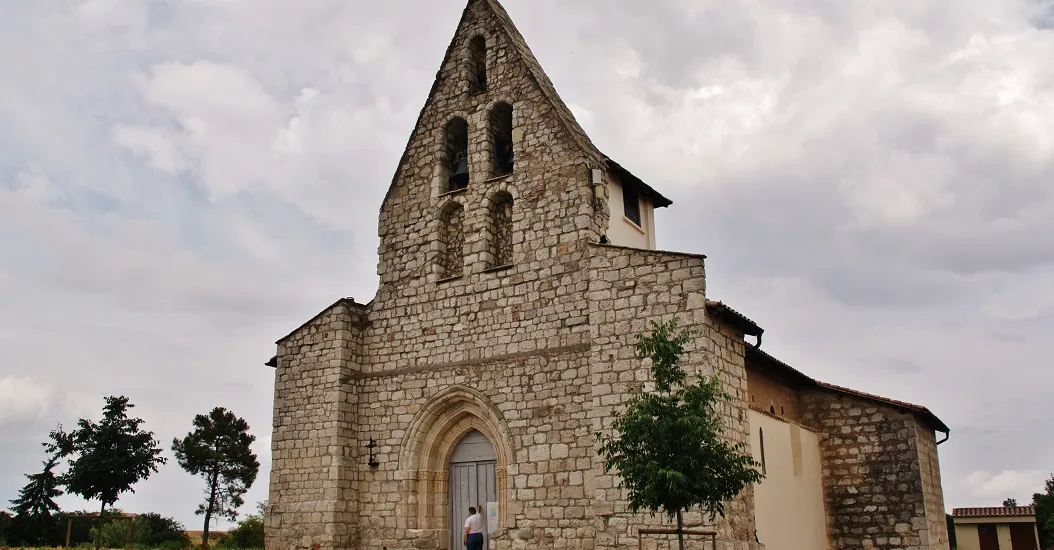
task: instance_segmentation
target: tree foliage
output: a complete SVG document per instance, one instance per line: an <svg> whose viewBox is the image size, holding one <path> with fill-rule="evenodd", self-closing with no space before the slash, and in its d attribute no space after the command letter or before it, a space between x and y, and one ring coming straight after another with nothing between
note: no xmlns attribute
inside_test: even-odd
<svg viewBox="0 0 1054 550"><path fill-rule="evenodd" d="M176 549L188 548L191 542L185 533L185 527L175 519L154 513L136 515L132 522L131 542L134 547L155 549L159 548ZM105 522L97 531L101 546L105 548L124 548L128 535L128 519L115 519ZM93 539L97 529L92 529Z"/></svg>
<svg viewBox="0 0 1054 550"><path fill-rule="evenodd" d="M1012 498L1008 498L1003 501L1003 507L1014 507L1018 506L1018 504L1016 498L1010 497Z"/></svg>
<svg viewBox="0 0 1054 550"><path fill-rule="evenodd" d="M1035 509L1038 530L1043 548L1054 548L1054 474L1052 474L1050 479L1046 480L1043 493L1035 493L1033 496L1033 505Z"/></svg>
<svg viewBox="0 0 1054 550"><path fill-rule="evenodd" d="M242 497L255 481L260 465L256 456L250 448L256 437L248 434L249 426L247 422L221 407L216 407L207 415L197 415L193 421L194 430L190 432L182 439L173 439L172 449L180 466L189 473L203 477L206 482L204 503L200 504L196 513L204 516L203 545L208 545L209 527L214 515L236 520L238 508L244 503Z"/></svg>
<svg viewBox="0 0 1054 550"><path fill-rule="evenodd" d="M5 547L14 542L13 538L11 538L11 527L13 516L9 513L4 511L0 511L0 547Z"/></svg>
<svg viewBox="0 0 1054 550"><path fill-rule="evenodd" d="M87 500L97 500L101 501L100 514L117 501L121 494L134 491L133 486L138 482L146 479L168 460L161 456L162 451L153 433L142 429L143 419L128 417L128 411L134 407L125 396L116 397L110 396L105 399L102 422L97 423L88 419L80 419L75 430L69 433L64 432L60 427L52 432L48 450L70 457L69 469L60 479L69 492L80 496Z"/></svg>
<svg viewBox="0 0 1054 550"><path fill-rule="evenodd" d="M17 536L19 543L37 545L47 544L53 537L55 522L52 514L59 511L59 507L53 500L64 493L59 487L60 483L53 471L57 459L53 457L44 463L44 469L41 473L25 475L30 480L19 492L19 496L11 502L11 509L15 514L11 526L12 535Z"/></svg>
<svg viewBox="0 0 1054 550"><path fill-rule="evenodd" d="M258 510L256 514L249 515L245 519L238 523L236 527L229 531L227 536L221 543L221 547L229 549L251 549L264 548L264 510L267 502L261 502L257 504Z"/></svg>
<svg viewBox="0 0 1054 550"><path fill-rule="evenodd" d="M631 398L624 413L615 413L613 427L615 436L597 435L606 471L618 470L633 512L644 510L677 519L678 531L683 530L682 512L698 507L712 520L725 514L725 503L739 494L747 485L761 480L759 466L745 450L745 445L730 443L723 435L724 427L718 407L732 398L722 390L717 376L703 376L693 384L688 382L687 374L680 365L680 359L694 335L692 331L678 329L678 319L660 325L653 322L651 333L637 335L636 352L638 357L650 359L655 391L642 391ZM679 542L683 550L684 544L682 535Z"/></svg>

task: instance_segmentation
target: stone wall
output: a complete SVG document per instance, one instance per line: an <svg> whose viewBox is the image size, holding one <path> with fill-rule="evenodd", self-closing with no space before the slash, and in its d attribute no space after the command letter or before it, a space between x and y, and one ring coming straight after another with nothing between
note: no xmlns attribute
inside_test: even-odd
<svg viewBox="0 0 1054 550"><path fill-rule="evenodd" d="M358 344L365 322L364 307L342 299L279 343L272 433L270 493L265 526L269 548L307 548L316 543L328 548L354 548L358 540L354 452L359 446L356 425L357 396L352 382L362 361Z"/></svg>
<svg viewBox="0 0 1054 550"><path fill-rule="evenodd" d="M591 341L590 380L592 404L588 412L591 431L605 431L611 428L612 416L635 392L649 384L650 373L643 361L635 357L633 335L649 331L651 322L663 322L678 316L684 326L700 333L688 348L682 362L690 376L719 375L726 391L735 398L723 408L728 435L733 441L749 444L749 428L746 416L746 379L743 337L712 321L706 312L704 260L702 256L595 245L590 264L589 300ZM660 518L630 513L625 493L615 473L605 473L602 460L594 452L592 469L587 475L587 494L595 497L590 516L597 532L596 549L637 548L636 528L642 526L671 526ZM751 487L727 507L727 519L717 522L721 548L751 548L754 534L753 491ZM686 523L695 528L713 527L697 511L684 516ZM700 539L690 539L690 548L703 548ZM649 539L649 548L655 548L660 539Z"/></svg>
<svg viewBox="0 0 1054 550"><path fill-rule="evenodd" d="M930 527L920 465L920 453L916 434L917 422L913 415L871 401L827 391L809 390L801 393L801 423L821 433L825 502L828 519L828 538L832 549L922 550L931 548L947 550L948 546L930 545L928 531Z"/></svg>
<svg viewBox="0 0 1054 550"><path fill-rule="evenodd" d="M916 436L919 453L920 468L927 520L927 536L923 540L923 548L931 548L935 550L947 550L950 545L950 537L948 532L941 480L936 435L933 429L928 427L924 423L916 421Z"/></svg>

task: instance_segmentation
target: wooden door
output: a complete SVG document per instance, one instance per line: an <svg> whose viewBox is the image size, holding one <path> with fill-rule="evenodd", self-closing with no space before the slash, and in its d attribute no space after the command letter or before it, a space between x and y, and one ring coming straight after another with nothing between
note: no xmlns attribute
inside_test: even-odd
<svg viewBox="0 0 1054 550"><path fill-rule="evenodd" d="M1013 550L1038 550L1035 530L1033 524L1020 523L1010 524L1010 531L1012 546Z"/></svg>
<svg viewBox="0 0 1054 550"><path fill-rule="evenodd" d="M492 444L479 432L474 431L467 435L459 444L451 460L449 475L449 509L451 536L451 550L464 549L462 542L464 524L468 516L468 508L482 506L479 512L486 519L486 503L497 501L496 467L497 463ZM489 534L485 531L485 548L489 548Z"/></svg>
<svg viewBox="0 0 1054 550"><path fill-rule="evenodd" d="M996 525L978 525L979 546L980 550L1000 550L998 535Z"/></svg>

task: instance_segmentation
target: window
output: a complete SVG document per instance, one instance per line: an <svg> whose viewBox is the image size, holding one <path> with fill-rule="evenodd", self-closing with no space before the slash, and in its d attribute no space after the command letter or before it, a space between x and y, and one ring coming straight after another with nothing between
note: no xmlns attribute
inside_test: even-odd
<svg viewBox="0 0 1054 550"><path fill-rule="evenodd" d="M469 182L470 174L468 160L468 123L462 118L455 118L447 123L444 130L445 146L443 157L445 179L447 186L444 192L454 191L466 188Z"/></svg>
<svg viewBox="0 0 1054 550"><path fill-rule="evenodd" d="M483 36L476 36L470 41L469 48L469 62L468 67L469 79L468 88L470 93L481 93L487 91L487 50L486 41Z"/></svg>
<svg viewBox="0 0 1054 550"><path fill-rule="evenodd" d="M502 267L512 265L513 261L513 198L508 192L500 192L491 199L490 212L490 219L491 267Z"/></svg>
<svg viewBox="0 0 1054 550"><path fill-rule="evenodd" d="M627 218L638 226L643 227L641 218L640 203L640 198L637 189L630 185L623 185L623 191L624 213Z"/></svg>
<svg viewBox="0 0 1054 550"><path fill-rule="evenodd" d="M761 463L762 469L762 474L767 476L767 469L765 452L764 439L764 435L763 428L759 428L760 452Z"/></svg>
<svg viewBox="0 0 1054 550"><path fill-rule="evenodd" d="M513 109L510 104L502 102L495 105L490 114L490 132L492 151L493 176L497 177L511 174L514 170L514 158L512 133L513 125Z"/></svg>
<svg viewBox="0 0 1054 550"><path fill-rule="evenodd" d="M441 211L439 222L439 254L438 258L439 270L439 275L441 279L451 278L463 275L464 269L464 208L460 203L452 202Z"/></svg>

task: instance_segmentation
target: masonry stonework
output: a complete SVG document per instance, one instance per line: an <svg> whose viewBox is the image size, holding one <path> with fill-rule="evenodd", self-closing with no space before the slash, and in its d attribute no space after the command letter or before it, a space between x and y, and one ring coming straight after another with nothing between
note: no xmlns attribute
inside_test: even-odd
<svg viewBox="0 0 1054 550"><path fill-rule="evenodd" d="M625 492L597 455L596 433L611 430L612 414L650 382L648 366L634 355L633 336L675 316L699 333L683 360L691 375L716 375L733 399L721 409L730 441L750 446L745 334L761 335L755 324L706 299L704 256L614 246L607 237L611 181L649 197L650 205L670 202L601 153L581 129L497 0L469 1L380 209L377 295L367 305L343 298L277 343L270 496L265 520L267 550L404 550L461 547L453 538L451 461L460 440L478 431L493 447L497 522L489 540L493 550L552 548L627 550L637 548L639 527L670 526L662 518L630 513ZM941 504L938 469L914 472L893 485L866 485L854 447L857 436L876 439L858 451L896 461L931 445L924 430L879 411L856 414L818 399L799 413L841 434L829 441L831 506L849 528L837 532L842 549L886 529L863 524L849 487L863 487L888 501L879 512L900 542L932 528L926 514ZM696 511L684 517L689 526L716 530L719 550L756 550L754 492L751 486L726 507L727 515L713 525ZM644 541L649 550L672 548L676 540L655 538ZM874 538L875 548L924 548L890 540ZM889 510L894 501L912 507L908 515ZM689 539L689 549L705 548L699 539Z"/></svg>
<svg viewBox="0 0 1054 550"><path fill-rule="evenodd" d="M945 549L949 547L942 499L933 479L939 479L939 472L923 472L923 467L937 457L932 428L921 435L919 423L912 414L879 405L871 401L823 391L808 391L802 394L802 423L819 432L823 466L823 478L828 524L829 543L832 549L920 550Z"/></svg>

